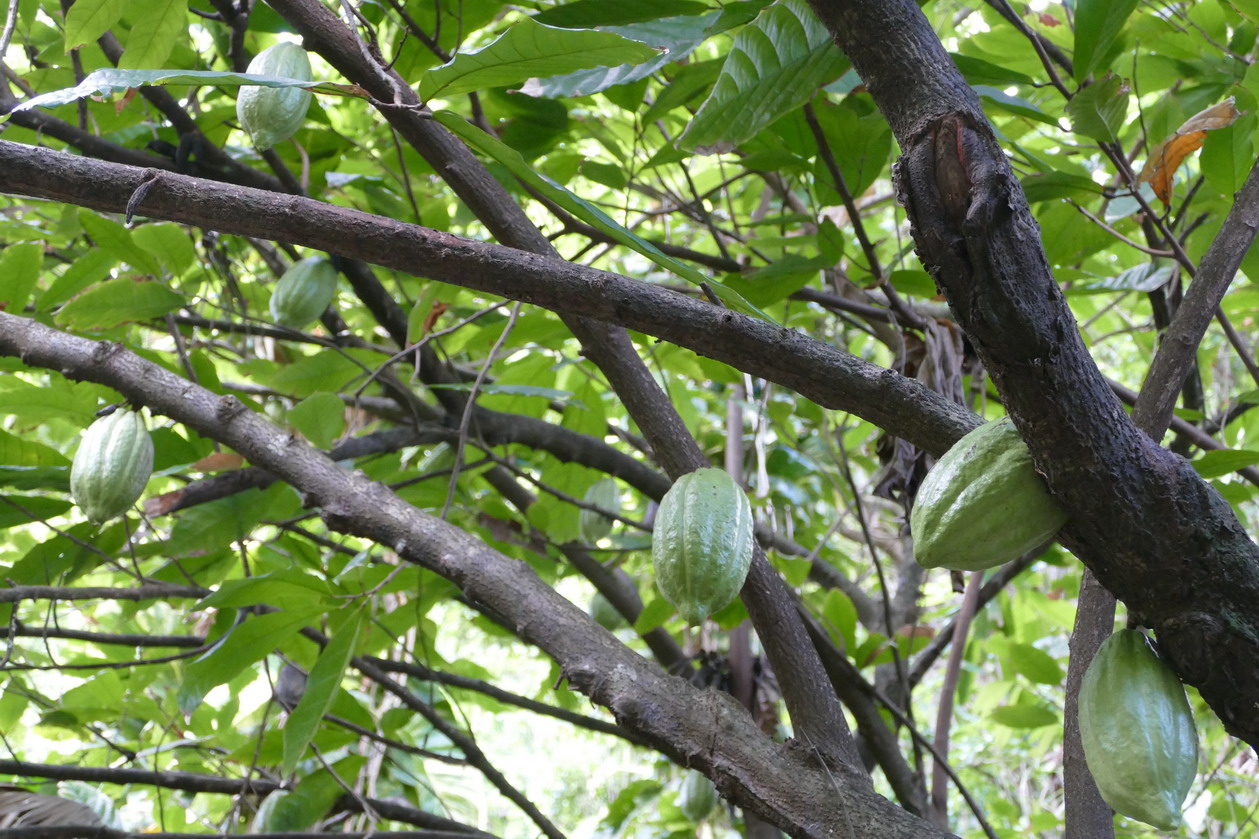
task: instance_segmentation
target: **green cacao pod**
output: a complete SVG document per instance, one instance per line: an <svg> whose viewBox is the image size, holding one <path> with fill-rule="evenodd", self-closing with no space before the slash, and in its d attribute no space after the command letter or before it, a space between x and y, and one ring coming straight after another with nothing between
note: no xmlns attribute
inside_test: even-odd
<svg viewBox="0 0 1259 839"><path fill-rule="evenodd" d="M276 88L245 84L240 89L237 100L237 116L241 125L249 134L255 147L260 150L265 150L289 138L300 128L308 110L312 97L308 89L296 87ZM246 73L306 81L314 79L307 52L295 43L281 41L257 54L248 66Z"/></svg>
<svg viewBox="0 0 1259 839"><path fill-rule="evenodd" d="M688 623L697 624L735 599L741 590L750 567L753 548L753 530L750 504L744 492L727 472L715 468L703 468L683 476L676 481L660 502L655 522L652 543L652 555L657 587Z"/></svg>
<svg viewBox="0 0 1259 839"><path fill-rule="evenodd" d="M701 822L709 816L717 805L717 793L713 782L707 777L696 771L692 770L685 776L677 797L678 806L692 822Z"/></svg>
<svg viewBox="0 0 1259 839"><path fill-rule="evenodd" d="M276 323L295 329L304 327L319 317L330 305L336 293L338 273L329 260L319 257L307 257L293 264L282 276L275 286L270 301L270 311Z"/></svg>
<svg viewBox="0 0 1259 839"><path fill-rule="evenodd" d="M1152 648L1144 632L1123 629L1105 640L1086 672L1079 691L1079 727L1087 764L1103 799L1116 812L1164 830L1174 830L1180 825L1182 805L1197 773L1198 743L1193 716L1180 680Z"/></svg>
<svg viewBox="0 0 1259 839"><path fill-rule="evenodd" d="M608 511L619 513L621 501L620 492L616 481L611 478L604 478L597 481L588 489L582 501ZM580 512L579 521L580 531L583 541L593 544L611 533L614 523L613 519L597 511L584 508Z"/></svg>
<svg viewBox="0 0 1259 839"><path fill-rule="evenodd" d="M984 570L1012 560L1052 538L1068 520L1065 510L1051 497L1044 481L1034 469L1029 451L1008 416L979 426L963 437L937 462L920 486L910 519L915 558L924 567L943 567L956 570Z"/></svg>
<svg viewBox="0 0 1259 839"><path fill-rule="evenodd" d="M626 621L618 609L600 592L596 592L589 603L589 614L602 627L611 631L626 625Z"/></svg>
<svg viewBox="0 0 1259 839"><path fill-rule="evenodd" d="M95 421L83 434L71 467L70 486L73 499L91 521L101 523L124 513L139 499L152 472L154 449L149 433L139 412L120 409Z"/></svg>

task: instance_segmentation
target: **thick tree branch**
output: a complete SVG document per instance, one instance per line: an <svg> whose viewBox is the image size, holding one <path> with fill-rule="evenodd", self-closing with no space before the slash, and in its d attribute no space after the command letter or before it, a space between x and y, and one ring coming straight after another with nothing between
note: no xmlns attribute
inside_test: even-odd
<svg viewBox="0 0 1259 839"><path fill-rule="evenodd" d="M622 326L659 337L797 391L824 407L849 411L933 453L941 454L979 421L974 415L916 382L797 332L614 274L495 245L474 242L453 235L307 199L162 172L144 197L139 213L235 234L265 238L323 249L398 270ZM60 201L120 214L148 171L0 141L0 191Z"/></svg>
<svg viewBox="0 0 1259 839"><path fill-rule="evenodd" d="M1183 459L1163 449L1134 426L1090 358L1040 246L1039 232L1021 189L978 103L913 0L813 0L814 6L862 76L905 151L899 169L902 197L913 225L919 256L935 277L992 376L1052 491L1072 515L1063 539L1139 622L1156 629L1161 647L1183 679L1197 687L1230 732L1256 746L1259 742L1259 621L1259 554L1227 503Z"/></svg>

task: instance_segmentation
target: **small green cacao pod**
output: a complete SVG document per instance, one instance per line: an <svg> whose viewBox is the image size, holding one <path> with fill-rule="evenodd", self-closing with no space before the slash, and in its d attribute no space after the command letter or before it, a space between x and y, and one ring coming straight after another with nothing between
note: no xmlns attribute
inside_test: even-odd
<svg viewBox="0 0 1259 839"><path fill-rule="evenodd" d="M750 566L753 548L753 530L750 504L743 490L726 471L714 468L703 468L683 476L676 481L661 501L656 516L652 541L652 555L657 587L688 623L697 624L734 601L742 588Z"/></svg>
<svg viewBox="0 0 1259 839"><path fill-rule="evenodd" d="M709 816L717 805L717 794L715 786L709 778L693 770L688 772L683 781L677 797L678 806L692 822L701 822Z"/></svg>
<svg viewBox="0 0 1259 839"><path fill-rule="evenodd" d="M276 88L245 84L240 89L237 100L237 116L241 125L249 134L255 147L260 150L265 150L291 137L302 126L313 95L306 88L294 87ZM246 73L306 81L314 80L307 52L295 43L281 41L257 54L248 66Z"/></svg>
<svg viewBox="0 0 1259 839"><path fill-rule="evenodd" d="M275 322L284 326L296 329L304 327L319 317L330 305L336 293L338 273L329 260L321 257L306 257L293 264L277 282L270 300L270 311Z"/></svg>
<svg viewBox="0 0 1259 839"><path fill-rule="evenodd" d="M910 519L915 559L926 568L941 567L957 570L982 570L1008 562L1052 538L1068 520L1065 510L1051 497L1043 479L1034 469L1029 451L1008 416L982 425L961 438L936 464L920 486Z"/></svg>
<svg viewBox="0 0 1259 839"><path fill-rule="evenodd" d="M140 412L120 409L95 421L83 434L71 467L70 486L73 499L89 519L99 524L124 513L139 499L152 472L154 452L150 436Z"/></svg>
<svg viewBox="0 0 1259 839"><path fill-rule="evenodd" d="M619 513L621 501L620 492L616 481L611 478L604 478L595 482L585 493L584 502L612 512ZM579 523L582 539L586 542L592 544L609 535L613 528L613 519L597 511L584 508L580 510Z"/></svg>
<svg viewBox="0 0 1259 839"><path fill-rule="evenodd" d="M1151 646L1144 633L1127 629L1114 633L1102 645L1083 677L1078 700L1078 720L1086 762L1103 799L1114 811L1166 831L1176 830L1180 823L1183 803L1197 773L1198 745L1194 720L1182 683Z"/></svg>
<svg viewBox="0 0 1259 839"><path fill-rule="evenodd" d="M602 593L596 592L589 603L589 614L602 627L611 631L626 625L626 621L620 612Z"/></svg>

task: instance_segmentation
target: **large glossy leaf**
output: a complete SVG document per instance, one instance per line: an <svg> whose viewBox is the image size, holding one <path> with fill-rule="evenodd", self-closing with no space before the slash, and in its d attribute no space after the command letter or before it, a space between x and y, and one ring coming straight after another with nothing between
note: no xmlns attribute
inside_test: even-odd
<svg viewBox="0 0 1259 839"><path fill-rule="evenodd" d="M1074 55L1074 76L1077 81L1082 81L1098 67L1122 30L1127 19L1137 6L1137 0L1081 0L1076 4Z"/></svg>
<svg viewBox="0 0 1259 839"><path fill-rule="evenodd" d="M615 66L604 66L548 78L531 78L520 90L525 94L550 98L588 95L616 85L636 81L654 73L666 65L682 61L707 37L709 28L716 20L720 13L715 12L700 16L671 16L636 24L605 28L605 30L658 48L662 51L646 62L620 64Z"/></svg>
<svg viewBox="0 0 1259 839"><path fill-rule="evenodd" d="M682 147L705 153L727 151L809 100L820 87L839 77L849 64L835 46L829 33L803 0L780 0L763 12L736 37L713 91L701 107L680 140Z"/></svg>
<svg viewBox="0 0 1259 839"><path fill-rule="evenodd" d="M102 283L81 295L60 309L56 317L57 322L61 325L84 330L101 329L127 322L141 321L160 316L176 310L184 304L184 298L161 283L144 279L125 277Z"/></svg>
<svg viewBox="0 0 1259 839"><path fill-rule="evenodd" d="M533 16L534 21L556 27L579 28L610 27L649 22L673 16L702 14L710 10L708 4L694 0L615 0L577 0L546 9Z"/></svg>
<svg viewBox="0 0 1259 839"><path fill-rule="evenodd" d="M1117 76L1109 75L1104 79L1081 89L1072 97L1067 107L1075 133L1103 142L1113 143L1117 141L1127 115L1130 90L1129 85Z"/></svg>
<svg viewBox="0 0 1259 839"><path fill-rule="evenodd" d="M340 688L341 679L353 654L363 621L363 609L354 609L350 614L341 616L330 640L321 653L310 673L301 699L290 716L284 731L283 767L286 773L291 773L313 737L323 717L330 709Z"/></svg>
<svg viewBox="0 0 1259 839"><path fill-rule="evenodd" d="M126 47L119 66L125 69L156 68L165 63L186 29L187 0L145 0L141 3L130 2L130 15L135 21L127 38Z"/></svg>
<svg viewBox="0 0 1259 839"><path fill-rule="evenodd" d="M149 85L203 85L212 84L224 87L236 87L247 85L279 88L292 87L303 87L319 93L343 96L366 96L364 92L355 86L313 81L304 81L272 76L214 71L125 69L103 68L92 72L78 85L41 94L21 102L13 108L14 113L38 107L52 108L92 96L107 96L133 88Z"/></svg>
<svg viewBox="0 0 1259 839"><path fill-rule="evenodd" d="M527 18L512 26L494 42L479 50L461 53L447 63L424 74L419 83L419 95L423 101L521 82L530 77L560 75L595 67L642 63L658 55L657 49L610 32L563 29L544 25Z"/></svg>

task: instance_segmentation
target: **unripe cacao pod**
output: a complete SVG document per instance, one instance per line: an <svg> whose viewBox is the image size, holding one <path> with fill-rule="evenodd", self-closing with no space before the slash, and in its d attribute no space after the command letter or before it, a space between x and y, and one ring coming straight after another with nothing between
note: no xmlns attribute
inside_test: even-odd
<svg viewBox="0 0 1259 839"><path fill-rule="evenodd" d="M1078 718L1085 759L1103 800L1116 812L1166 831L1175 830L1180 825L1182 805L1197 773L1198 743L1193 716L1180 680L1156 653L1144 633L1127 629L1114 633L1102 645L1083 677L1078 700Z"/></svg>
<svg viewBox="0 0 1259 839"><path fill-rule="evenodd" d="M717 805L717 794L715 786L710 779L697 771L691 770L686 774L677 797L678 806L691 822L700 822L707 818Z"/></svg>
<svg viewBox="0 0 1259 839"><path fill-rule="evenodd" d="M139 499L151 474L154 454L153 445L140 412L120 409L95 421L83 434L71 467L70 486L73 499L91 521L101 523L124 513Z"/></svg>
<svg viewBox="0 0 1259 839"><path fill-rule="evenodd" d="M321 257L307 257L293 264L277 282L270 300L270 311L275 322L294 329L302 328L318 318L328 307L335 296L338 277L338 273L329 260Z"/></svg>
<svg viewBox="0 0 1259 839"><path fill-rule="evenodd" d="M966 570L983 570L1012 560L1052 538L1067 521L1067 513L1050 495L1043 479L1034 469L1029 451L1008 416L979 426L963 437L937 462L920 486L909 521L915 558L922 566Z"/></svg>
<svg viewBox="0 0 1259 839"><path fill-rule="evenodd" d="M312 97L308 89L297 87L274 88L255 85L242 85L237 100L237 117L242 126L249 134L255 147L260 150L265 150L289 138L300 128L308 110ZM246 73L307 81L314 79L307 52L295 43L281 41L257 54L248 66Z"/></svg>
<svg viewBox="0 0 1259 839"><path fill-rule="evenodd" d="M589 603L589 614L602 627L611 631L626 625L626 621L618 609L600 592L596 592Z"/></svg>
<svg viewBox="0 0 1259 839"><path fill-rule="evenodd" d="M618 485L613 478L604 478L595 482L588 490L583 498L584 502L608 511L619 513L621 500ZM594 510L582 508L579 517L579 525L582 538L585 542L592 544L609 535L613 528L614 521L608 516Z"/></svg>
<svg viewBox="0 0 1259 839"><path fill-rule="evenodd" d="M663 595L690 624L697 624L735 599L741 590L750 567L753 548L753 530L750 504L743 490L724 469L704 468L680 477L662 499L655 520L652 543L652 554L657 586Z"/></svg>

